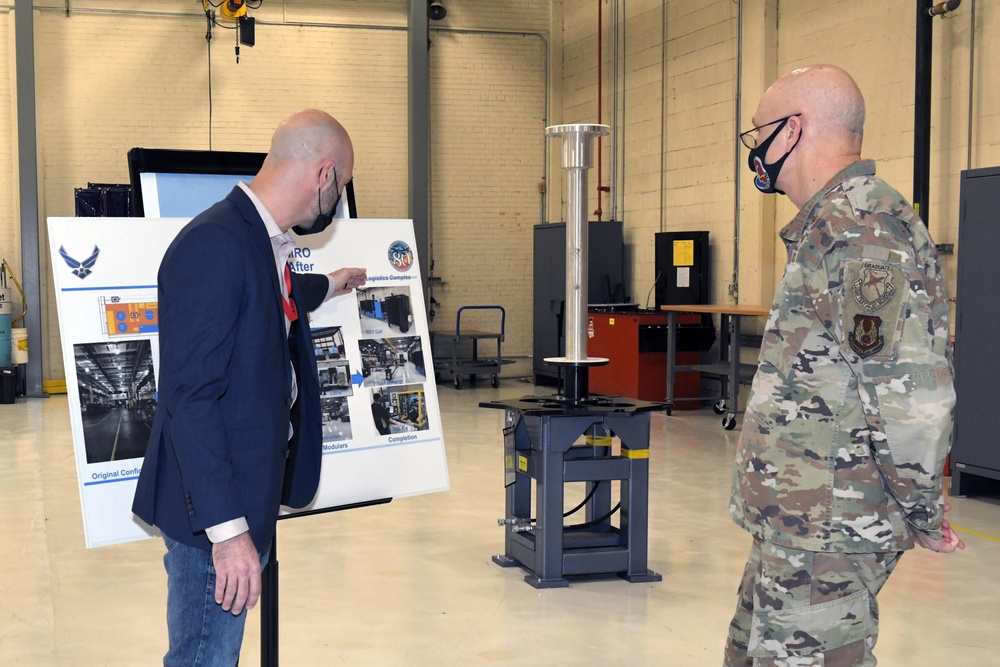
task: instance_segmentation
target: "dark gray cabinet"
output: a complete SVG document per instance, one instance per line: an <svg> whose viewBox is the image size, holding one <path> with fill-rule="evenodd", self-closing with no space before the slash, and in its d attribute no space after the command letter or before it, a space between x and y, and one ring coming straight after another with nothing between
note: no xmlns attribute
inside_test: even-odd
<svg viewBox="0 0 1000 667"><path fill-rule="evenodd" d="M533 321L533 368L536 384L554 383L559 376L559 368L544 362L544 358L564 356L562 318L565 302L566 263L565 259L566 237L566 223L538 224L534 228L533 282L534 286ZM588 228L588 304L612 304L626 301L623 267L623 225L621 221L598 222L591 221Z"/></svg>
<svg viewBox="0 0 1000 667"><path fill-rule="evenodd" d="M956 293L956 385L957 399L952 456L952 493L956 495L991 494L1000 493L1000 439L997 434L1000 399L995 384L1000 378L1000 312L996 291L1000 283L1000 262L997 258L997 250L1000 246L1000 167L962 171L959 231L958 282Z"/></svg>

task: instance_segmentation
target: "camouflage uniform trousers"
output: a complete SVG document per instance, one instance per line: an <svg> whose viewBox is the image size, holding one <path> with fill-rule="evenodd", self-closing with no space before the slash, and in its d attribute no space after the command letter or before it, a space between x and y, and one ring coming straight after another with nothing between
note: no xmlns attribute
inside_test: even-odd
<svg viewBox="0 0 1000 667"><path fill-rule="evenodd" d="M725 654L724 667L869 667L878 664L872 653L878 635L878 609L876 596L897 564L902 552L850 554L805 551L774 545L755 538L739 589L739 603L730 627Z"/></svg>

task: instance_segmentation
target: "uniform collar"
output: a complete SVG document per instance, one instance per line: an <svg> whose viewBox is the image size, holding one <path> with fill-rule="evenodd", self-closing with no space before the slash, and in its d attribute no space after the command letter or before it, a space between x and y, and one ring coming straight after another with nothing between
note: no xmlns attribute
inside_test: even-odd
<svg viewBox="0 0 1000 667"><path fill-rule="evenodd" d="M811 218L814 209L831 191L847 180L861 176L874 176L876 170L874 160L857 160L839 172L806 203L792 221L779 232L780 238L789 243L797 243L802 239L806 225Z"/></svg>

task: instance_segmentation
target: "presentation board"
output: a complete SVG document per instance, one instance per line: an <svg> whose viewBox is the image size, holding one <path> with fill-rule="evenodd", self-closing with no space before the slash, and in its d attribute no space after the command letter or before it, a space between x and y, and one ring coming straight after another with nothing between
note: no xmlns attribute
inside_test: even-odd
<svg viewBox="0 0 1000 667"><path fill-rule="evenodd" d="M449 483L439 408L412 221L340 219L324 233L299 238L291 260L293 271L327 273L344 266L365 266L369 282L357 292L332 299L310 315L321 388L324 452L319 492L307 511L447 490ZM88 548L142 539L158 534L131 514L132 499L155 412L158 363L157 269L168 245L188 220L175 218L49 218L48 225L71 423Z"/></svg>

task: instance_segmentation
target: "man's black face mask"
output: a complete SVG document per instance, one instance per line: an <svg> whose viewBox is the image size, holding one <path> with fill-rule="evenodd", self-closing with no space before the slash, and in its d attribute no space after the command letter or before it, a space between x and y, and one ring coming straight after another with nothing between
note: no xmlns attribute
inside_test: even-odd
<svg viewBox="0 0 1000 667"><path fill-rule="evenodd" d="M339 181L335 166L334 169L334 183L333 187L338 191L337 197L328 213L323 213L321 188L318 188L317 196L318 198L318 213L311 226L307 228L299 226L294 226L293 230L300 235L318 234L326 230L332 222L341 198L342 194L339 190L338 180Z"/></svg>
<svg viewBox="0 0 1000 667"><path fill-rule="evenodd" d="M750 150L748 160L749 169L755 173L754 184L760 192L767 194L776 193L784 195L786 192L776 189L776 182L781 169L788 156L797 145L798 141L780 159L773 163L767 165L764 160L769 147L787 123L791 116L785 117L767 139Z"/></svg>

